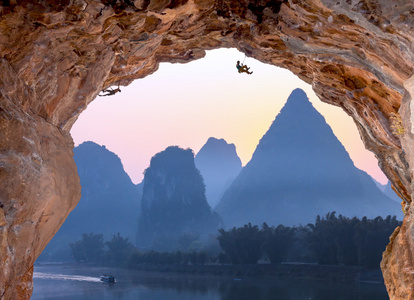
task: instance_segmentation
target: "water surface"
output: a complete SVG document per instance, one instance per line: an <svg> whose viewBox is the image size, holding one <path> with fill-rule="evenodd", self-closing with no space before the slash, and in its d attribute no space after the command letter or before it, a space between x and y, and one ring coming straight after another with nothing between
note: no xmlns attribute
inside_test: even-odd
<svg viewBox="0 0 414 300"><path fill-rule="evenodd" d="M76 265L36 265L34 272L34 290L31 300L49 299L78 300L99 300L103 299L110 300L127 300L131 299L144 300L374 300L389 300L384 286L380 284L307 280L296 279L292 280L276 279L245 279L211 276L190 276L184 275L176 276L171 273L133 271L121 269L112 269L80 266ZM109 273L114 275L117 281L114 285L104 284L99 280L100 274Z"/></svg>

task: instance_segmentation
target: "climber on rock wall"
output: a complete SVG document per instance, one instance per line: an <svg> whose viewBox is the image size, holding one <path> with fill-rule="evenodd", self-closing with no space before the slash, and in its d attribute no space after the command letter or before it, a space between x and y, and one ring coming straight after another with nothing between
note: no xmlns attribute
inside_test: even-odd
<svg viewBox="0 0 414 300"><path fill-rule="evenodd" d="M247 67L247 65L240 64L240 61L237 61L236 68L237 68L239 73L244 73L242 72L249 74L249 75L253 73L254 72L249 72L249 69L251 68Z"/></svg>

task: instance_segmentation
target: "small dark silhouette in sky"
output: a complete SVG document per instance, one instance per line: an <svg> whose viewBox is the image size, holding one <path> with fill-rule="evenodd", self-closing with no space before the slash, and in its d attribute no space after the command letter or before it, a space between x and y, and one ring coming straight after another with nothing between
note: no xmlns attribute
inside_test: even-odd
<svg viewBox="0 0 414 300"><path fill-rule="evenodd" d="M102 90L101 93L105 93L103 94L99 94L99 96L110 96L114 95L119 92L121 92L121 90L119 86L119 85L118 83L118 88L114 89L111 87L107 89Z"/></svg>
<svg viewBox="0 0 414 300"><path fill-rule="evenodd" d="M253 73L253 71L250 72L249 70L250 68L243 64L240 64L240 61L237 61L236 68L237 68L239 73L245 73L249 74L249 75Z"/></svg>

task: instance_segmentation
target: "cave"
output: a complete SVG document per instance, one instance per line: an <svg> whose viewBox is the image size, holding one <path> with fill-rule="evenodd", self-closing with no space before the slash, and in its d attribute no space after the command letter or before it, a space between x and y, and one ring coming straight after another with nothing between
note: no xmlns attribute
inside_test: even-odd
<svg viewBox="0 0 414 300"><path fill-rule="evenodd" d="M366 148L375 154L383 171L402 200L402 209L405 215L403 225L395 230L383 255L381 266L390 299L414 299L414 244L411 202L413 191L411 183L414 169L414 143L411 102L414 91L414 2L407 0L388 1L382 0L241 0L49 0L39 1L13 0L0 3L0 161L0 299L29 299L33 288L32 278L34 262L80 199L80 185L73 157L73 142L69 132L79 115L102 90L114 86L126 86L155 72L161 62L184 63L204 57L205 51L220 48L236 48L250 57L265 63L288 69L311 86L321 101L340 107L353 118Z"/></svg>

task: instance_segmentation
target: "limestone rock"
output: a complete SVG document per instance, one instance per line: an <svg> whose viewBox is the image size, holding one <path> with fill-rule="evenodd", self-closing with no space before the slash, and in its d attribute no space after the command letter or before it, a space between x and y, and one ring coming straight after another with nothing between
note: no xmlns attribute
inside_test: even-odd
<svg viewBox="0 0 414 300"><path fill-rule="evenodd" d="M414 92L414 19L414 3L410 0L263 0L259 1L201 0L157 0L143 1L109 0L25 1L2 1L0 8L0 195L0 297L7 299L27 299L31 293L30 276L34 260L76 204L80 196L80 188L72 155L73 144L68 132L79 115L103 88L119 84L124 85L155 72L160 62L183 63L204 57L205 50L223 47L234 47L263 62L287 68L311 85L321 100L341 107L353 117L367 148L375 153L383 170L404 202L405 222L393 241L407 241L387 252L386 260L393 263L383 265L386 283L391 299L407 299L409 289L414 290L410 271L414 266L411 260L394 259L398 246L412 257L414 250L411 231L414 227L410 206L413 192L411 184L414 169L413 112L411 105ZM397 124L400 131L392 131ZM391 268L400 272L387 272Z"/></svg>
<svg viewBox="0 0 414 300"><path fill-rule="evenodd" d="M40 259L60 261L71 258L71 252L69 244L78 241L84 233L103 234L104 240L108 241L118 233L131 242L135 241L137 226L137 218L139 214L139 205L142 194L132 182L125 170L119 157L105 147L92 142L85 142L74 148L74 159L76 163L82 189L82 196L78 205L71 213L62 226L44 250Z"/></svg>
<svg viewBox="0 0 414 300"><path fill-rule="evenodd" d="M216 233L221 226L221 219L216 213L212 212L205 195L205 188L202 176L195 166L194 159L194 154L191 149L184 150L176 146L171 146L152 157L150 165L145 171L144 184L141 205L141 213L139 217L137 241L139 246L145 249L152 249L160 251L174 251L178 249L180 242L185 236L201 240L206 238L208 234ZM189 249L179 249L184 251Z"/></svg>
<svg viewBox="0 0 414 300"><path fill-rule="evenodd" d="M296 88L288 98L287 102L278 114L268 130L261 139L251 159L226 191L219 203L215 208L222 218L226 228L240 227L248 223L260 226L265 222L270 226L296 226L313 223L317 215L323 216L334 211L338 214L351 218L355 216L361 219L365 216L371 219L396 215L401 220L403 215L398 204L383 194L365 172L355 167L349 155L321 114L312 105L304 91Z"/></svg>

